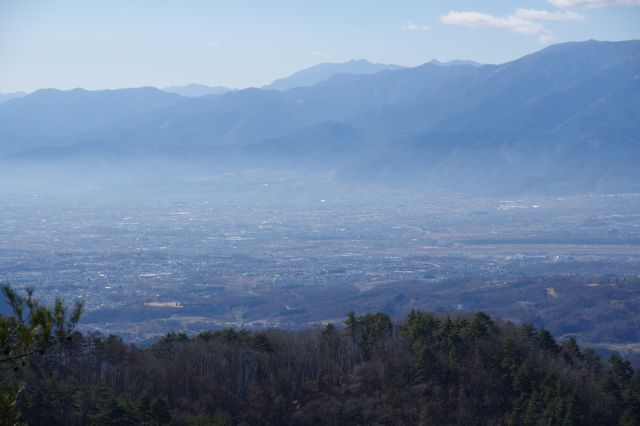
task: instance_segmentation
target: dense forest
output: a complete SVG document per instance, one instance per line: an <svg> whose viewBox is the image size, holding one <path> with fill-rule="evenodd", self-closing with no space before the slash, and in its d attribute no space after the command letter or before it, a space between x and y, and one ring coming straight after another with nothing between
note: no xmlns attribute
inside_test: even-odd
<svg viewBox="0 0 640 426"><path fill-rule="evenodd" d="M547 330L493 319L481 312L456 315L412 311L402 324L394 324L386 313L348 314L343 327L331 325L297 332L274 330L259 332L228 329L203 332L195 336L172 332L146 349L126 343L114 335L82 334L74 331L82 306L69 310L59 302L52 308L39 307L31 293L22 297L5 285L3 289L15 315L0 317L0 410L3 424L58 425L253 425L257 424L336 425L640 425L640 372L634 372L629 362L614 354L604 363L593 349L581 349L573 338L558 343Z"/></svg>

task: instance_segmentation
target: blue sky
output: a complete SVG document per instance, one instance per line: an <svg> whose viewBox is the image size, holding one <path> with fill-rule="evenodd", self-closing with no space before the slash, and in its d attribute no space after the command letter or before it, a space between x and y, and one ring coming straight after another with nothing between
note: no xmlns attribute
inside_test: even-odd
<svg viewBox="0 0 640 426"><path fill-rule="evenodd" d="M355 58L413 66L432 60L468 59L488 63L504 62L540 49L551 43L588 39L621 40L640 38L640 0L513 0L509 1L361 0L304 0L292 1L240 0L229 1L163 0L0 0L0 92L31 91L46 87L65 89L80 87L92 89L183 84L192 82L241 88L266 84L275 79L320 62L340 62Z"/></svg>

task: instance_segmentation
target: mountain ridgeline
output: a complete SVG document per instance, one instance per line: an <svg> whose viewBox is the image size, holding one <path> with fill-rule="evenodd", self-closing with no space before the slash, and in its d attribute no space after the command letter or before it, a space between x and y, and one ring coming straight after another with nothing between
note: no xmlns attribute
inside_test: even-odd
<svg viewBox="0 0 640 426"><path fill-rule="evenodd" d="M362 59L339 63L323 63L295 73L285 78L279 79L262 88L270 90L286 91L298 87L305 87L314 85L331 77L337 74L354 74L358 75L373 74L387 70L397 70L405 67L391 64L375 64Z"/></svg>
<svg viewBox="0 0 640 426"><path fill-rule="evenodd" d="M41 91L0 104L0 156L11 163L39 160L92 162L124 157L142 161L154 156L212 168L222 166L239 170L255 168L332 172L343 180L387 184L411 184L435 191L501 193L626 192L640 190L640 72L640 41L612 42L589 41L557 44L503 65L483 65L462 61L444 64L434 61L411 69L352 61L343 67L318 66L261 89L253 88L191 99L149 88L94 92L78 91Z"/></svg>
<svg viewBox="0 0 640 426"><path fill-rule="evenodd" d="M26 93L24 92L13 92L11 93L0 93L0 103L5 102L12 99L19 98L26 95Z"/></svg>

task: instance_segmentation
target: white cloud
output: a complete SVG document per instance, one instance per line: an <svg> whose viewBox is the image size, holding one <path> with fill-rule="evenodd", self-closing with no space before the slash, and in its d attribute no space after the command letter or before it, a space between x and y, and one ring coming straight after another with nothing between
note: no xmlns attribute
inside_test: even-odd
<svg viewBox="0 0 640 426"><path fill-rule="evenodd" d="M554 21L572 21L584 19L584 15L575 12L567 11L561 11L551 12L546 10L528 9L521 8L516 10L514 16L527 20Z"/></svg>
<svg viewBox="0 0 640 426"><path fill-rule="evenodd" d="M473 28L489 27L492 28L504 28L520 34L535 36L543 43L550 43L553 39L553 35L550 30L536 21L555 21L559 22L579 20L585 18L577 13L564 11L552 12L544 10L526 9L516 9L514 14L503 17L473 11L467 12L450 12L446 15L441 17L441 22L448 25L455 25Z"/></svg>
<svg viewBox="0 0 640 426"><path fill-rule="evenodd" d="M548 43L552 37L549 31L541 24L512 15L505 17L498 17L488 14L476 12L450 12L440 19L445 24L463 26L471 28L491 27L492 28L505 28L517 33L537 36L543 42Z"/></svg>
<svg viewBox="0 0 640 426"><path fill-rule="evenodd" d="M613 5L640 6L640 0L546 0L551 4L559 8L564 9L573 9L580 8L599 7Z"/></svg>
<svg viewBox="0 0 640 426"><path fill-rule="evenodd" d="M429 26L425 25L419 25L412 22L408 22L402 25L401 25L400 29L404 31L430 31L431 29Z"/></svg>

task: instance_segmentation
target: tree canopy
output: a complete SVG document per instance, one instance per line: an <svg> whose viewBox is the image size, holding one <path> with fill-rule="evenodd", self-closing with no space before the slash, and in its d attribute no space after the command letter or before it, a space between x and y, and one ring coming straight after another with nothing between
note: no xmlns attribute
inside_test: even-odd
<svg viewBox="0 0 640 426"><path fill-rule="evenodd" d="M413 311L398 325L385 313L348 314L343 324L329 324L296 332L280 330L253 331L229 329L205 331L193 337L180 332L169 333L145 349L125 342L117 336L73 333L71 328L78 321L74 311L61 323L55 321L55 307L50 310L52 328L48 335L56 347L41 352L38 337L31 346L18 346L8 339L13 356L23 353L28 360L24 367L2 373L3 386L9 384L8 377L21 384L21 390L13 402L23 421L34 425L118 424L175 425L285 424L308 425L407 424L470 425L636 425L640 416L640 376L626 359L614 354L604 363L593 349L581 349L575 338L559 342L546 330L494 319L482 312L451 315ZM3 318L3 324L24 323L15 312L14 319ZM64 333L57 334L57 324L64 324ZM23 318L25 327L31 327L28 315ZM29 309L29 292L22 303Z"/></svg>

